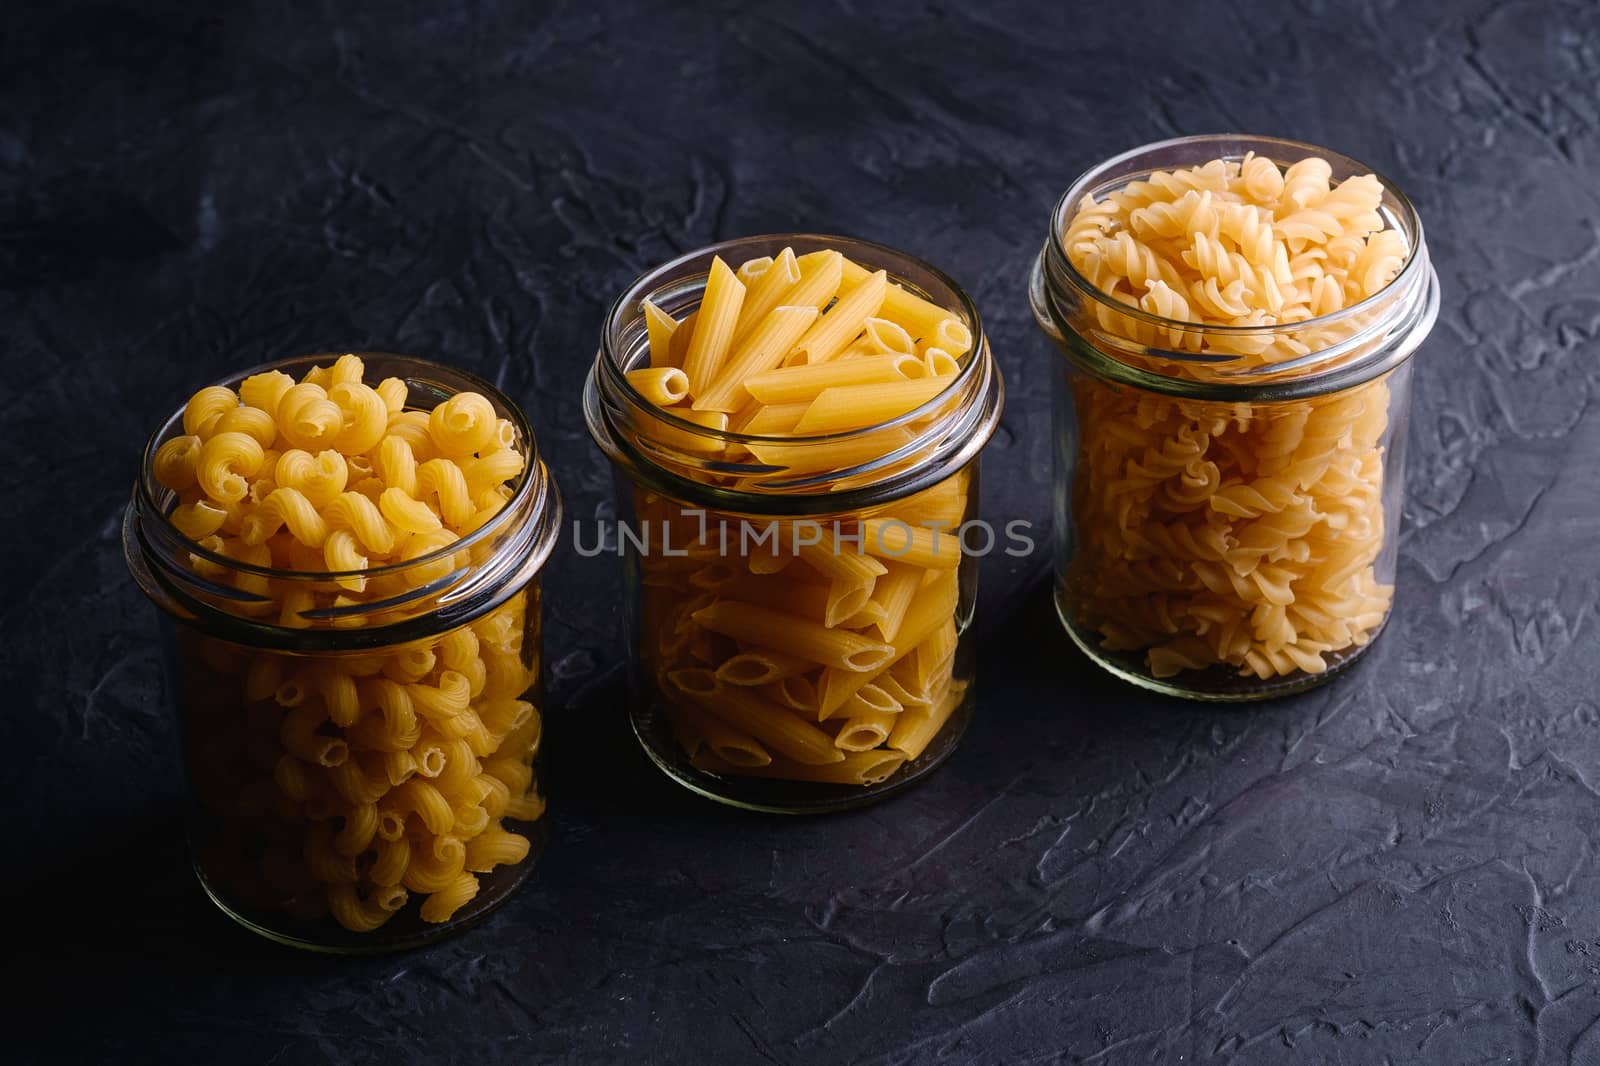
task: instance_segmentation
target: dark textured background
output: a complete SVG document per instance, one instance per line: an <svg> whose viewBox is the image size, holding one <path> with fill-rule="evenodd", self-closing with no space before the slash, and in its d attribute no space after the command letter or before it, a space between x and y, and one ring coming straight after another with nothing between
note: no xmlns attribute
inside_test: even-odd
<svg viewBox="0 0 1600 1066"><path fill-rule="evenodd" d="M1600 566L1600 9L1593 3L1236 0L1229 4L961 5L580 3L296 4L269 14L242 3L70 6L23 0L0 29L0 463L5 475L4 717L8 924L50 948L12 961L43 1002L6 1033L7 1057L238 1063L603 1062L1600 1063L1600 697ZM1212 710L1143 696L1102 677L1071 649L1048 610L1045 560L994 560L984 577L981 712L961 752L922 788L862 813L804 821L741 816L678 793L636 758L621 721L616 560L559 553L547 571L554 840L532 882L488 923L433 949L343 962L283 953L236 931L203 900L186 867L176 819L181 788L148 607L126 576L116 531L144 434L197 384L248 364L313 349L377 347L435 356L484 373L526 405L575 517L607 508L609 473L583 430L577 398L605 305L630 278L677 252L736 234L818 228L896 244L945 267L975 294L1010 385L1010 405L985 470L990 515L1047 517L1049 354L1028 315L1022 286L1056 194L1102 157L1154 138L1222 129L1297 136L1370 161L1418 201L1444 288L1444 311L1419 363L1396 623L1354 674L1306 696L1247 710Z"/></svg>

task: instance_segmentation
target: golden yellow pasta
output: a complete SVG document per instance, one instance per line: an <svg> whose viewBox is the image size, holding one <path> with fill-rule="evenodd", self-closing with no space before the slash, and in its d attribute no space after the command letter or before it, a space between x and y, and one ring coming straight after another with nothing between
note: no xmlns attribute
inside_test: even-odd
<svg viewBox="0 0 1600 1066"><path fill-rule="evenodd" d="M192 775L203 805L219 825L204 864L209 876L230 876L230 896L307 920L327 916L352 933L371 933L411 910L423 922L445 922L477 895L480 875L527 858L530 840L505 826L504 819L535 820L544 812L532 764L539 746L540 714L525 698L540 671L532 642L523 643L538 604L525 589L478 620L432 638L358 654L305 654L248 649L180 627L186 659L207 665L185 675ZM386 576L379 567L422 559L495 516L511 496L507 483L524 473L528 450L486 397L460 392L429 412L404 410L408 389L398 378L366 386L362 359L348 354L297 381L276 370L246 378L237 392L217 386L199 391L184 409L185 434L163 444L153 455L152 473L176 498L168 520L196 545L195 567L258 597L254 610L289 626L318 625L317 612L378 601L451 572L460 552ZM199 549L287 576L229 570L206 561Z"/></svg>
<svg viewBox="0 0 1600 1066"><path fill-rule="evenodd" d="M1367 642L1387 615L1393 588L1378 581L1375 564L1384 542L1383 448L1390 398L1385 379L1302 401L1258 405L1218 404L1138 393L1082 375L1070 382L1079 435L1070 500L1078 548L1063 577L1062 601L1107 650L1140 653L1151 676L1162 678L1221 665L1262 680L1327 670L1330 658ZM1074 269L1118 303L1174 322L1158 326L1106 306L1096 311L1105 330L1161 349L1230 356L1238 367L1269 367L1325 348L1358 329L1358 322L1324 325L1311 320L1373 296L1396 276L1409 252L1404 234L1384 227L1379 180L1367 174L1332 184L1329 163L1310 157L1281 170L1270 160L1249 156L1150 176L1080 205L1061 238ZM1307 326L1268 335L1182 329L1182 325L1271 326L1307 322ZM1198 377L1205 366L1172 359L1160 363L1163 373Z"/></svg>
<svg viewBox="0 0 1600 1066"><path fill-rule="evenodd" d="M665 702L671 732L695 766L708 772L850 786L879 784L923 751L948 718L957 662L944 651L957 630L960 545L952 530L966 517L971 476L963 469L927 489L864 513L752 525L736 515L709 513L698 521L675 499L640 488L636 515L647 527L669 528L682 553L642 553L641 656ZM787 249L748 270L714 261L705 300L695 315L670 325L646 307L652 365L627 372L636 390L673 416L722 432L731 427L760 439L734 445L669 426L651 428L657 440L682 452L772 463L789 471L827 474L890 455L913 438L903 425L835 439L820 439L908 416L952 386L973 341L958 317L828 249L799 256ZM662 392L653 385L681 369L683 391ZM896 747L893 734L908 707L916 712ZM902 659L910 664L904 686L890 672ZM747 286L741 302L729 295L741 281ZM919 346L933 345L943 358L925 356ZM734 314L731 340L720 336Z"/></svg>

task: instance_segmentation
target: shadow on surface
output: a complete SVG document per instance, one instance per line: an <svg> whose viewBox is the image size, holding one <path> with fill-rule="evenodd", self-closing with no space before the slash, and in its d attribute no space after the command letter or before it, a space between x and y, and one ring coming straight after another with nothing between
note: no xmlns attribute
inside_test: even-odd
<svg viewBox="0 0 1600 1066"><path fill-rule="evenodd" d="M38 901L38 913L21 932L39 968L70 971L88 978L172 973L199 974L300 974L316 969L323 959L277 946L236 926L211 903L199 884L190 864L181 805L170 805L129 810L116 818L102 817L73 831L54 831L38 845L35 862L52 873L48 890Z"/></svg>

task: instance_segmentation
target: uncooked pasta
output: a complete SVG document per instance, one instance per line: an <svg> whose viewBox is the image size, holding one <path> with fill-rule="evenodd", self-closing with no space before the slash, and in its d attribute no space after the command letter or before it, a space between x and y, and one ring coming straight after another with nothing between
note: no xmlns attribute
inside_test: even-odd
<svg viewBox="0 0 1600 1066"><path fill-rule="evenodd" d="M1340 653L1367 644L1387 616L1393 588L1379 580L1376 564L1385 540L1384 451L1391 395L1384 377L1329 395L1269 404L1229 404L1163 396L1075 373L1069 382L1078 431L1070 500L1075 552L1063 575L1062 603L1107 651L1134 653L1157 679L1222 665L1261 680L1324 672ZM1248 154L1242 161L1215 160L1193 168L1156 172L1095 199L1085 196L1061 237L1071 266L1110 300L1092 311L1104 333L1146 346L1145 358L1160 374L1202 380L1214 374L1218 356L1230 370L1264 369L1329 349L1361 328L1361 313L1320 321L1379 292L1396 276L1410 251L1403 233L1384 225L1381 183L1370 174L1332 183L1330 164L1312 156L1282 169L1271 160ZM1212 327L1283 327L1301 328L1228 331Z"/></svg>

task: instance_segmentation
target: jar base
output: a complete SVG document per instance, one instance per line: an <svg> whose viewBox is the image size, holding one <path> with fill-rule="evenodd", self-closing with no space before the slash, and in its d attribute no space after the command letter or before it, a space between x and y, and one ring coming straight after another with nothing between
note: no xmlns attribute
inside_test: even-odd
<svg viewBox="0 0 1600 1066"><path fill-rule="evenodd" d="M1146 690L1169 696L1198 702L1221 703L1243 703L1264 701L1303 692L1328 682L1345 671L1370 649L1387 626L1388 617L1372 632L1366 643L1331 656L1327 670L1319 674L1297 673L1266 681L1251 677L1240 677L1234 667L1220 666L1201 671L1187 671L1171 678L1156 678L1144 671L1142 654L1133 652L1111 652L1099 646L1094 636L1082 630L1072 621L1058 585L1053 598L1058 618L1071 640L1090 660L1110 674Z"/></svg>
<svg viewBox="0 0 1600 1066"><path fill-rule="evenodd" d="M527 858L515 867L501 867L480 876L480 894L443 923L425 923L415 914L418 905L415 898L385 926L368 934L348 931L329 918L309 920L288 919L236 904L206 873L191 845L191 865L204 892L216 907L242 928L278 945L316 953L341 956L374 955L404 951L429 945L480 923L507 901L530 875L542 851L547 835L543 819L531 826L512 822L508 827L529 837L533 845Z"/></svg>
<svg viewBox="0 0 1600 1066"><path fill-rule="evenodd" d="M866 786L824 784L743 777L724 777L694 768L675 740L663 714L654 704L629 713L630 725L644 752L665 775L695 794L723 805L754 812L788 815L810 815L834 813L864 807L886 799L920 783L955 752L971 720L975 701L972 688L925 751L881 784Z"/></svg>

